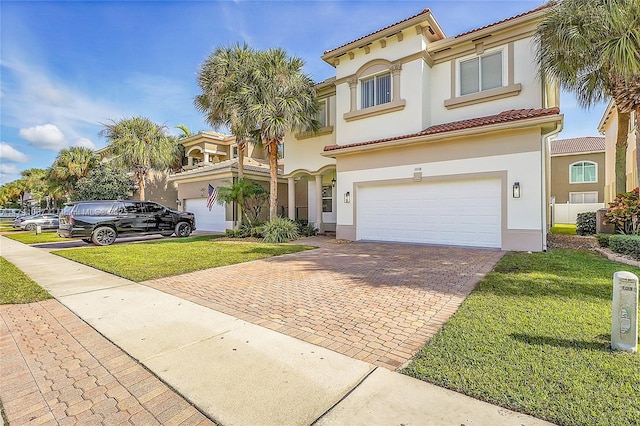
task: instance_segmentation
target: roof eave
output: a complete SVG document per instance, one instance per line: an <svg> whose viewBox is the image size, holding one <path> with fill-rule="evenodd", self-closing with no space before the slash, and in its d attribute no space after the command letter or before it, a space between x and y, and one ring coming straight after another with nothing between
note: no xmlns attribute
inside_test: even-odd
<svg viewBox="0 0 640 426"><path fill-rule="evenodd" d="M483 126L426 135L419 135L406 138L371 144L332 150L321 153L322 156L334 158L338 156L389 148L403 145L407 145L419 143L432 142L448 139L469 136L480 133L485 133L490 131L513 130L520 128L533 127L554 124L553 128L562 125L563 114L558 114L534 118L517 120L505 123L499 123Z"/></svg>
<svg viewBox="0 0 640 426"><path fill-rule="evenodd" d="M430 10L423 14L420 14L412 18L375 33L356 40L338 48L330 51L321 56L321 59L328 63L329 65L334 66L334 59L345 54L354 49L371 43L377 40L391 36L418 24L427 21L434 32L436 37L443 40L446 36Z"/></svg>

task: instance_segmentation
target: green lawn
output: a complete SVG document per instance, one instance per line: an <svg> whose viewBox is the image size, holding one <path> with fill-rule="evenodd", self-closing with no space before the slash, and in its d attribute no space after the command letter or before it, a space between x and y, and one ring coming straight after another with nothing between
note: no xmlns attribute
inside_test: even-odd
<svg viewBox="0 0 640 426"><path fill-rule="evenodd" d="M156 241L132 244L119 244L103 247L90 247L79 249L53 251L52 253L137 282L210 268L228 265L311 249L312 247L299 245L281 244L250 243L231 241L215 241L220 237L200 236L196 237L164 239Z"/></svg>
<svg viewBox="0 0 640 426"><path fill-rule="evenodd" d="M54 242L60 242L71 241L71 239L66 238L62 238L58 236L55 230L51 231L47 230L38 235L34 232L26 232L22 231L13 233L6 233L2 235L6 237L25 244L34 244Z"/></svg>
<svg viewBox="0 0 640 426"><path fill-rule="evenodd" d="M576 230L576 225L574 224L556 224L556 225L550 228L550 232L554 234L571 235L577 235Z"/></svg>
<svg viewBox="0 0 640 426"><path fill-rule="evenodd" d="M414 377L456 390L485 401L563 425L614 425L640 424L640 355L610 351L612 276L615 271L628 270L640 276L640 270L612 262L587 251L555 250L547 253L508 253L466 300L456 314L426 346L403 372Z"/></svg>
<svg viewBox="0 0 640 426"><path fill-rule="evenodd" d="M32 280L19 269L4 258L0 256L0 304L6 304L29 303L52 298L50 294Z"/></svg>

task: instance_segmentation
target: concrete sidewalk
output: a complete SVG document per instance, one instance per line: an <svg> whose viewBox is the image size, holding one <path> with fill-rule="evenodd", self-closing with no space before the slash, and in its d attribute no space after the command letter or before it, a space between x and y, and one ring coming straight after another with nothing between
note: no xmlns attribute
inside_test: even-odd
<svg viewBox="0 0 640 426"><path fill-rule="evenodd" d="M0 254L22 270L78 316L176 390L213 420L225 425L304 425L313 424L348 425L403 424L407 425L450 424L534 425L546 422L494 406L337 353L235 318L185 300L59 257L0 236Z"/></svg>

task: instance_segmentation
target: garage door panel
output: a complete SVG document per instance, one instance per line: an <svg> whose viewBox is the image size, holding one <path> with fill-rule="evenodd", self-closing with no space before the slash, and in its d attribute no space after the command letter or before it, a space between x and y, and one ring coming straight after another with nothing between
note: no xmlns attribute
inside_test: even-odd
<svg viewBox="0 0 640 426"><path fill-rule="evenodd" d="M399 185L385 185L359 188L358 193L357 218L357 239L370 240L490 247L501 247L501 182L496 179L429 183L425 182Z"/></svg>
<svg viewBox="0 0 640 426"><path fill-rule="evenodd" d="M185 210L194 213L196 220L196 230L218 232L224 232L226 229L226 213L225 206L215 203L209 211L206 198L198 198L196 199L187 199L185 202Z"/></svg>

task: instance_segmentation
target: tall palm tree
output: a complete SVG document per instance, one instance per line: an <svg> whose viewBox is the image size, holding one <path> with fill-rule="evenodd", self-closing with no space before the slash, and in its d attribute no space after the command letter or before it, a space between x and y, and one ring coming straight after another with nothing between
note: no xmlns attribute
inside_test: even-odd
<svg viewBox="0 0 640 426"><path fill-rule="evenodd" d="M536 36L538 43L537 57L540 63L542 74L558 82L562 88L575 93L579 104L585 108L612 97L618 112L618 123L615 160L616 192L624 192L626 184L626 158L628 125L631 109L640 110L640 104L637 100L640 90L640 0L562 0L552 5L538 27Z"/></svg>
<svg viewBox="0 0 640 426"><path fill-rule="evenodd" d="M250 72L246 76L244 87L240 90L241 102L245 107L240 113L253 120L255 124L255 129L259 129L260 138L269 153L270 183L269 214L271 220L277 217L278 149L286 133L292 131L317 131L319 124L317 118L319 107L312 78L302 72L304 61L297 57L289 57L283 49L273 48L266 51L258 52L254 57Z"/></svg>
<svg viewBox="0 0 640 426"><path fill-rule="evenodd" d="M157 124L144 117L134 117L103 123L104 129L99 133L109 139L109 145L114 164L132 172L137 180L140 200L145 200L145 193L146 179L151 170L168 171L175 159L177 145L176 140L168 135L166 126Z"/></svg>
<svg viewBox="0 0 640 426"><path fill-rule="evenodd" d="M209 56L201 66L198 73L197 80L202 93L193 100L197 109L204 114L207 122L214 128L226 126L235 137L238 148L238 179L242 179L244 170L243 164L246 145L249 133L255 129L255 122L254 117L243 113L246 108L241 92L246 89L247 76L253 66L257 53L246 44L237 44L230 47L219 47Z"/></svg>
<svg viewBox="0 0 640 426"><path fill-rule="evenodd" d="M87 176L90 170L98 164L99 159L93 150L83 147L72 147L70 148L62 149L58 154L51 167L51 175L63 188L68 199L75 185L79 179Z"/></svg>

